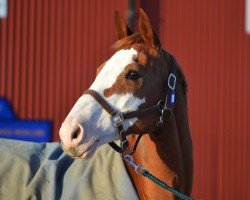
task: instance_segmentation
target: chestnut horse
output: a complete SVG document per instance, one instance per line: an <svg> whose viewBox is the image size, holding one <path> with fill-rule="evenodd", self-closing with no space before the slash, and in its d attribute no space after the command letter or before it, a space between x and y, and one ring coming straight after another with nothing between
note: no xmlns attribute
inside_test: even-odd
<svg viewBox="0 0 250 200"><path fill-rule="evenodd" d="M148 17L142 9L140 9L139 16L139 33L133 33L128 27L126 23L116 11L115 16L115 24L118 36L118 40L114 45L115 53L99 67L97 76L90 89L85 92L76 103L63 123L60 132L60 136L64 150L69 156L80 159L86 159L91 157L99 146L108 143L121 153L132 149L131 144L127 149L128 143L126 137L130 134L129 143L132 144L135 142L135 135L143 135L143 136L134 155L134 161L143 165L153 174L172 187L187 195L191 194L193 174L192 142L191 140L188 122L187 99L187 86L183 72L169 53L162 49L160 41L157 35L154 31ZM144 177L136 174L132 168L127 166L127 168L139 195L140 199L175 199L177 197ZM111 143L119 138L122 144L120 148L115 143ZM164 106L160 106L163 102Z"/></svg>

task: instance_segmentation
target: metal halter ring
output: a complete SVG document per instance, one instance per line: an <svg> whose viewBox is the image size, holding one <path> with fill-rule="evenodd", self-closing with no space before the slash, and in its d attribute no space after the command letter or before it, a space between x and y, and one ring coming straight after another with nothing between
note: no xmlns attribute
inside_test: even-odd
<svg viewBox="0 0 250 200"><path fill-rule="evenodd" d="M158 108L160 112L162 111L163 101L164 100L159 100L157 104ZM161 105L162 103L162 107Z"/></svg>
<svg viewBox="0 0 250 200"><path fill-rule="evenodd" d="M176 76L175 75L171 73L168 78L168 86L171 90L175 90L176 80Z"/></svg>

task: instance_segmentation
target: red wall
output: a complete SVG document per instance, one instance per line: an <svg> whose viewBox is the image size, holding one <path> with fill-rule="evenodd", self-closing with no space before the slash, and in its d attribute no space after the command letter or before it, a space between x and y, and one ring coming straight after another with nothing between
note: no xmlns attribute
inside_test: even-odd
<svg viewBox="0 0 250 200"><path fill-rule="evenodd" d="M190 125L194 146L195 172L193 196L199 199L240 199L245 200L250 198L250 175L248 171L250 164L249 154L250 150L250 114L250 86L248 82L250 61L250 36L244 32L244 0L212 0L208 1L180 0L171 1L159 0L152 1L146 0L137 1L136 6L144 8L150 16L164 47L175 55L187 76L189 84L189 107ZM58 130L61 123L70 109L78 98L94 79L96 67L112 53L110 47L115 40L115 35L113 23L114 10L118 9L124 17L126 15L127 1L111 0L107 2L94 0L89 1L73 0L64 1L58 0L9 0L9 18L0 20L0 96L5 96L13 103L14 109L22 119L49 119L54 121L54 140L58 140Z"/></svg>
<svg viewBox="0 0 250 200"><path fill-rule="evenodd" d="M199 1L190 0L186 1L181 0L169 1L162 0L155 3L152 11L150 1L142 1L145 10L149 12L154 21L155 28L158 32L164 47L174 54L185 72L189 83L189 117L194 147L195 170L194 187L193 194L195 198L208 200L215 199L239 199L243 200L250 199L250 174L248 170L250 169L250 161L249 157L250 151L250 85L248 81L250 76L250 35L246 34L244 28L245 4L245 0L221 0Z"/></svg>
<svg viewBox="0 0 250 200"><path fill-rule="evenodd" d="M0 96L6 96L12 103L15 111L20 119L48 119L53 120L54 124L54 140L59 140L58 132L60 125L75 102L90 85L93 82L97 66L101 64L111 53L111 45L115 42L114 21L113 22L115 8L120 11L122 15L126 16L127 5L127 1L112 0L108 4L103 1L93 0L89 1L75 0L67 0L63 1L59 0L9 0L8 19L0 19Z"/></svg>

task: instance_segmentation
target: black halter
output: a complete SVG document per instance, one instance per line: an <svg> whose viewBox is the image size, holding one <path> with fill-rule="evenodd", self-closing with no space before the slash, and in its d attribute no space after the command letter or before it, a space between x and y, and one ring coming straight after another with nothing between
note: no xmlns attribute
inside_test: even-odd
<svg viewBox="0 0 250 200"><path fill-rule="evenodd" d="M120 112L112 107L99 93L93 90L89 89L84 92L84 94L89 94L110 114L110 118L112 122L114 127L118 130L120 141L120 146L113 142L108 143L113 149L119 153L123 153L129 145L129 143L126 137L126 134L122 124L124 120L132 118L138 118L146 116L154 112L158 112L160 115L160 117L155 130L153 133L157 131L159 127L163 125L166 117L165 113L168 111L170 114L173 110L173 108L175 101L175 91L176 81L177 65L174 57L170 54L169 54L171 61L171 66L169 75L167 81L167 86L164 91L162 98L158 102L157 104L140 110L127 112ZM143 135L139 135L133 148L132 152L129 153L130 155L134 153L136 149L140 139Z"/></svg>

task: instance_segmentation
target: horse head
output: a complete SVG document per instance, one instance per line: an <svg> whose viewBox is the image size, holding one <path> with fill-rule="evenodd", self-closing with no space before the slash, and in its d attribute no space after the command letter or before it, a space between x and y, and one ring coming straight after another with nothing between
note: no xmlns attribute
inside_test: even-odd
<svg viewBox="0 0 250 200"><path fill-rule="evenodd" d="M107 103L116 114L123 113L134 112L149 108L159 103L166 87L166 81L169 76L171 64L171 55L162 49L160 41L157 35L154 31L148 17L142 9L139 11L139 33L133 33L117 12L115 12L115 24L118 40L114 45L114 54L99 67L96 78L90 87L90 91L95 93L85 92L75 104L63 123L60 130L60 136L63 146L64 151L69 155L75 158L85 159L91 157L94 153L98 146L115 141L120 138L111 116L113 114L108 112L104 108ZM119 119L125 135L150 133L154 130L159 119L159 112L152 112L145 115L135 115L127 119ZM102 104L103 100L106 102L104 106Z"/></svg>

